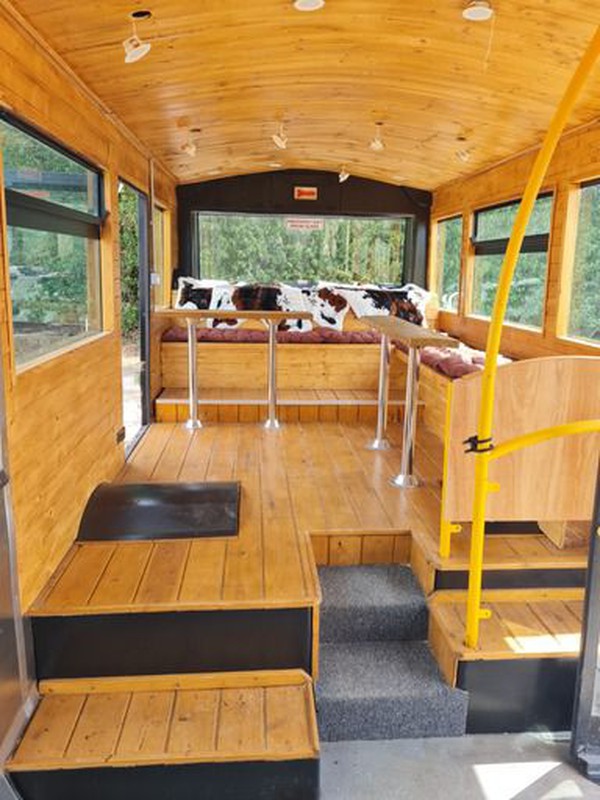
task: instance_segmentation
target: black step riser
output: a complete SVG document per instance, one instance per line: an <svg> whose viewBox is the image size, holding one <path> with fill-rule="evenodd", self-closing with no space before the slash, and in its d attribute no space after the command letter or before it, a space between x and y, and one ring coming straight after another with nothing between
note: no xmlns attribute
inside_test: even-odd
<svg viewBox="0 0 600 800"><path fill-rule="evenodd" d="M24 800L129 800L139 799L148 800L251 800L317 800L319 793L319 763L316 758L296 761L249 762L218 764L197 764L122 768L118 767L14 773L11 779Z"/></svg>
<svg viewBox="0 0 600 800"><path fill-rule="evenodd" d="M482 580L482 589L570 588L584 588L586 583L586 569L525 569L523 570L484 570ZM468 589L469 572L465 570L447 571L435 570L434 590L441 590L455 589L459 590Z"/></svg>
<svg viewBox="0 0 600 800"><path fill-rule="evenodd" d="M32 621L37 679L118 676L300 668L312 674L312 610L296 609L114 614L87 616L36 617Z"/></svg>

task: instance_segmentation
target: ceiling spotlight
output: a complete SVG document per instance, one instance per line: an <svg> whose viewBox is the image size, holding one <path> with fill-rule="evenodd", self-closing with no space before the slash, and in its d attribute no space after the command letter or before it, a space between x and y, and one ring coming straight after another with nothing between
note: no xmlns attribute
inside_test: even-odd
<svg viewBox="0 0 600 800"><path fill-rule="evenodd" d="M145 42L138 36L136 28L136 19L132 17L132 35L122 42L125 53L125 63L133 63L138 61L148 54L151 48L151 43Z"/></svg>
<svg viewBox="0 0 600 800"><path fill-rule="evenodd" d="M371 141L369 145L370 149L375 152L382 152L385 148L385 144L382 138L382 128L383 124L382 122L375 123L376 129L375 136Z"/></svg>
<svg viewBox="0 0 600 800"><path fill-rule="evenodd" d="M350 173L348 172L347 171L345 166L342 166L341 170L338 177L339 183L343 183L347 181L350 177Z"/></svg>
<svg viewBox="0 0 600 800"><path fill-rule="evenodd" d="M471 154L470 151L463 149L456 151L456 156L461 162L465 163L469 162L471 158Z"/></svg>
<svg viewBox="0 0 600 800"><path fill-rule="evenodd" d="M274 169L278 169L282 167L283 166L282 163L278 162L270 162L266 165L269 167Z"/></svg>
<svg viewBox="0 0 600 800"><path fill-rule="evenodd" d="M488 21L494 16L494 10L489 0L471 0L463 10L462 15L465 20L476 22L483 22Z"/></svg>
<svg viewBox="0 0 600 800"><path fill-rule="evenodd" d="M325 6L325 0L294 0L293 5L296 10L301 11L306 11L306 12L319 10Z"/></svg>
<svg viewBox="0 0 600 800"><path fill-rule="evenodd" d="M272 140L278 149L284 150L287 149L288 138L285 132L285 128L283 123L281 123L278 132L272 135Z"/></svg>

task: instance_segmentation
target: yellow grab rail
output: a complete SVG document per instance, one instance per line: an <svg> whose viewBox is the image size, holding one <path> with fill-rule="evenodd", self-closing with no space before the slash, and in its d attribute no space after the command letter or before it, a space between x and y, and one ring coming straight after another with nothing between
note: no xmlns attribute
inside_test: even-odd
<svg viewBox="0 0 600 800"><path fill-rule="evenodd" d="M481 608L482 577L486 505L488 492L497 488L489 483L489 464L493 450L489 449L492 439L494 398L497 364L503 325L515 268L531 214L551 160L568 119L588 77L600 55L600 27L598 27L577 68L555 113L528 180L514 224L499 278L498 287L488 333L477 433L473 446L475 454L475 485L471 542L466 631L465 645L473 648L477 646L480 620L487 615Z"/></svg>
<svg viewBox="0 0 600 800"><path fill-rule="evenodd" d="M570 435L585 433L600 432L600 419L590 419L563 424L539 430L510 439L497 446L490 452L489 457L490 461L500 458L525 447L544 442L552 439Z"/></svg>

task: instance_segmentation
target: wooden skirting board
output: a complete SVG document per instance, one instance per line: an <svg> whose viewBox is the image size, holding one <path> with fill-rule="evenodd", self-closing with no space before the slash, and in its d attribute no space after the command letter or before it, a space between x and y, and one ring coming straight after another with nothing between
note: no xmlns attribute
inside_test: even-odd
<svg viewBox="0 0 600 800"><path fill-rule="evenodd" d="M318 390L288 389L278 393L278 417L285 422L339 422L345 424L359 424L374 425L377 417L377 392L373 390ZM267 399L264 391L238 388L229 390L202 389L197 411L202 422L259 422L267 418ZM189 416L188 394L184 388L163 390L155 402L156 422L185 422ZM403 420L404 395L396 390L390 393L388 420L392 424ZM420 415L424 405L420 404Z"/></svg>
<svg viewBox="0 0 600 800"><path fill-rule="evenodd" d="M340 531L311 532L311 541L316 562L318 566L344 566L386 564L406 564L410 563L411 536L410 532L392 532L383 530L365 531L360 531L338 530Z"/></svg>

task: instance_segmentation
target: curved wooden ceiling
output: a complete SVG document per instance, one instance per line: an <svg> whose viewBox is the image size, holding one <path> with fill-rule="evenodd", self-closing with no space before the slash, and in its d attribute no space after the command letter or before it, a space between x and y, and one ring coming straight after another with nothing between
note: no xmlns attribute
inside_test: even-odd
<svg viewBox="0 0 600 800"><path fill-rule="evenodd" d="M271 169L274 163L283 167L337 170L344 164L352 174L430 189L539 143L567 81L600 20L598 6L588 0L493 0L497 13L494 23L467 23L461 18L462 0L328 0L323 10L306 14L294 11L291 0L147 0L100 0L90 3L67 0L16 0L15 6L87 84L182 182ZM138 25L138 33L153 44L150 55L136 64L124 64L122 42L130 33L128 12L149 7L154 18ZM570 125L593 121L600 113L600 72L597 68ZM285 122L290 142L286 151L277 150L270 139L280 120ZM377 121L383 122L384 151L376 153L368 148ZM192 157L181 152L192 128L197 154ZM460 160L457 151L467 151L469 160Z"/></svg>

